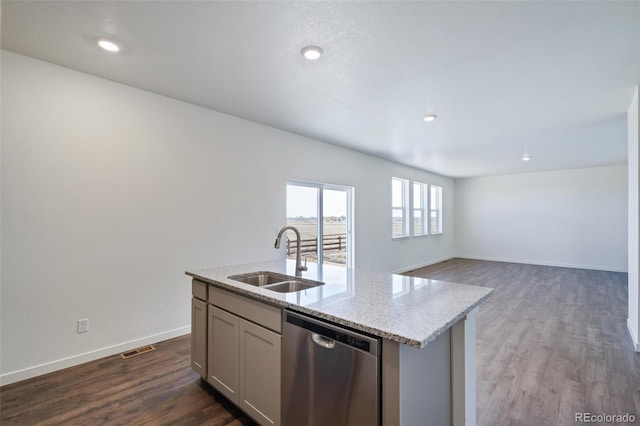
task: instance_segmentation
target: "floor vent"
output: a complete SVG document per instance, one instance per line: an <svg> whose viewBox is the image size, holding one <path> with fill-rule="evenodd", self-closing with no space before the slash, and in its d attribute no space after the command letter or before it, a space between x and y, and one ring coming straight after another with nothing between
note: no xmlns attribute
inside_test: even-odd
<svg viewBox="0 0 640 426"><path fill-rule="evenodd" d="M122 359L126 359L155 350L156 349L153 345L149 345L147 346L146 346L122 353L120 355Z"/></svg>

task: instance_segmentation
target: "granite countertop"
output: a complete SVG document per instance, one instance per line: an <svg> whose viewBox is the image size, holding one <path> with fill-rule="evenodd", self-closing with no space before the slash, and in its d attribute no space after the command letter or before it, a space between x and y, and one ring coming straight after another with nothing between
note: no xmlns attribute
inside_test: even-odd
<svg viewBox="0 0 640 426"><path fill-rule="evenodd" d="M269 271L294 276L295 272L295 261L284 259L275 261L253 263L189 271L185 273L199 280L236 293L343 325L394 341L419 348L424 347L485 300L494 290L490 288L398 275L368 272L327 265L308 264L308 271L302 272L302 278L325 282L325 285L293 293L280 293L232 280L228 276L260 271Z"/></svg>

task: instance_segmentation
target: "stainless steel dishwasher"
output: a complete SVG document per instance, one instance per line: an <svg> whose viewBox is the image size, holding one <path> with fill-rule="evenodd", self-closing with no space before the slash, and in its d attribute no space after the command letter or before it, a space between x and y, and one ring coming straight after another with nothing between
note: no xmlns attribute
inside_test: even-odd
<svg viewBox="0 0 640 426"><path fill-rule="evenodd" d="M380 425L380 339L357 332L304 315L285 310L283 316L282 361L282 426L299 426Z"/></svg>

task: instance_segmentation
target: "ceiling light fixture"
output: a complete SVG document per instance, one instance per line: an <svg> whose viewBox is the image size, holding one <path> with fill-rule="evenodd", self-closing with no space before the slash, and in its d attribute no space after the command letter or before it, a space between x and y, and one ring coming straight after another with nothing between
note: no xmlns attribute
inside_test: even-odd
<svg viewBox="0 0 640 426"><path fill-rule="evenodd" d="M317 60L321 55L323 51L320 47L314 46L305 46L301 51L301 53L306 59L311 60Z"/></svg>
<svg viewBox="0 0 640 426"><path fill-rule="evenodd" d="M438 115L433 114L429 114L424 117L424 121L427 122L432 122L436 120L437 116Z"/></svg>
<svg viewBox="0 0 640 426"><path fill-rule="evenodd" d="M108 39L101 37L97 37L96 40L97 45L104 50L114 53L119 52L121 49L120 45Z"/></svg>
<svg viewBox="0 0 640 426"><path fill-rule="evenodd" d="M521 160L527 162L531 160L531 158L528 154L524 154L521 159L523 159Z"/></svg>

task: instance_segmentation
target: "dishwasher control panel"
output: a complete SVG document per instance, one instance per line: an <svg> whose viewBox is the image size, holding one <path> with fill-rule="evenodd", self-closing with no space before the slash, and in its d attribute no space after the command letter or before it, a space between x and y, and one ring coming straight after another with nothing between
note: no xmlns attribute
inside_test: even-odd
<svg viewBox="0 0 640 426"><path fill-rule="evenodd" d="M340 343L356 348L365 352L373 352L374 354L378 351L372 351L372 341L377 339L366 336L360 336L358 332L351 332L341 327L335 326L327 323L326 325L315 319L306 319L297 314L293 315L286 314L286 322L308 330Z"/></svg>

